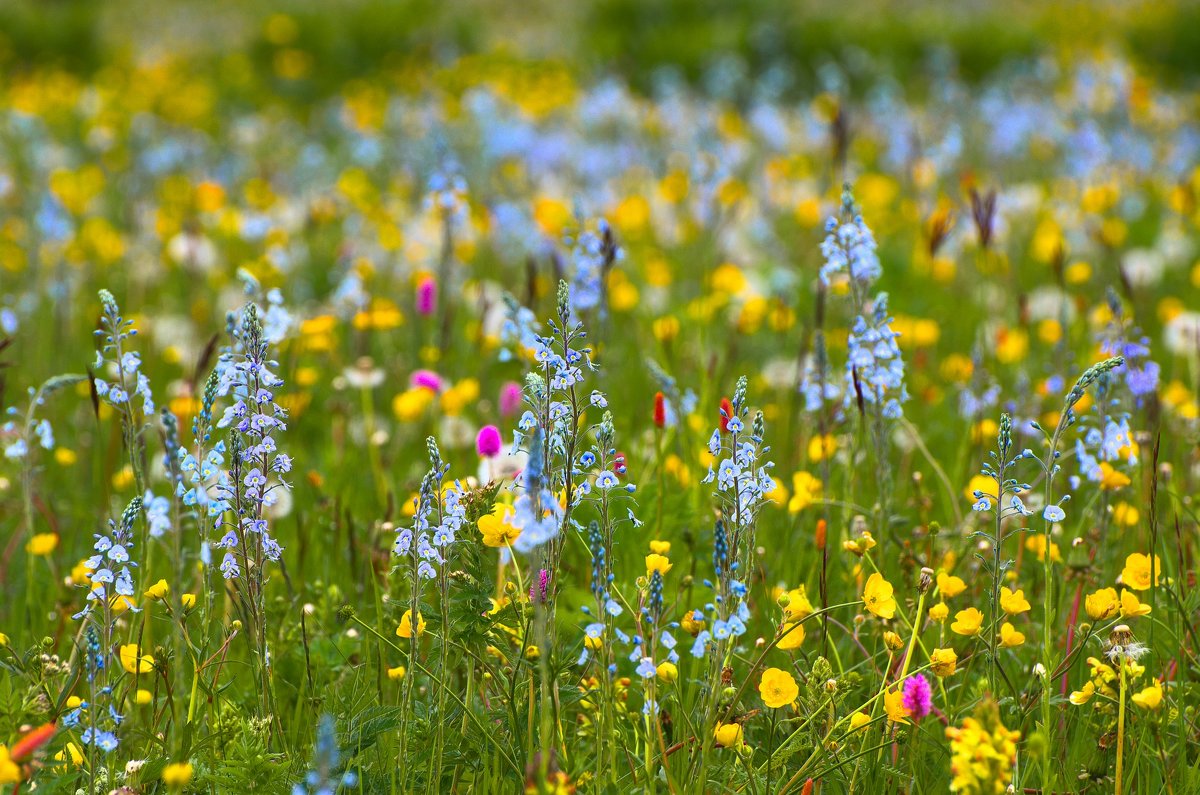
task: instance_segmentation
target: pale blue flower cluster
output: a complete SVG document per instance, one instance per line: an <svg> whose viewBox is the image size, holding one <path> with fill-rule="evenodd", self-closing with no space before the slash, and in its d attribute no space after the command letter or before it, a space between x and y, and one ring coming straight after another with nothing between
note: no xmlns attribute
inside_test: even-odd
<svg viewBox="0 0 1200 795"><path fill-rule="evenodd" d="M220 501L213 507L220 515L231 509L235 520L221 519L217 524L227 529L215 546L226 551L219 568L226 580L243 576L237 553L246 561L279 560L283 550L270 533L266 513L278 500L278 490L291 488L284 478L292 469L291 457L278 449L274 435L287 430L287 410L275 401L275 390L284 383L273 371L277 364L268 358L269 346L256 304L250 303L245 306L240 324L234 332L242 350L224 357L226 366L220 372L221 391L233 396L233 403L225 409L216 427L230 429L230 449L233 459L215 489ZM206 465L221 459L205 460Z"/></svg>
<svg viewBox="0 0 1200 795"><path fill-rule="evenodd" d="M886 292L876 296L869 314L856 317L848 338L848 355L846 367L845 403L850 406L860 393L866 403L881 406L883 417L896 420L904 414L901 405L908 397L904 376L904 363L896 340L899 335L890 328Z"/></svg>
<svg viewBox="0 0 1200 795"><path fill-rule="evenodd" d="M455 543L458 534L467 520L466 509L461 501L467 489L457 480L448 488L441 487L450 466L442 460L437 444L432 436L426 441L431 461L431 469L422 480L416 503L413 526L399 529L393 548L393 554L398 557L410 557L415 550L415 575L418 580L431 580L436 578L447 561L451 545Z"/></svg>

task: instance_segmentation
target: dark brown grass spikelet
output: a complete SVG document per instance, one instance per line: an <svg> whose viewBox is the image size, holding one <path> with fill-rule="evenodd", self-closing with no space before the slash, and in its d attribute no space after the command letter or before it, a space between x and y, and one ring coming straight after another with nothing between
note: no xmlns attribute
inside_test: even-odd
<svg viewBox="0 0 1200 795"><path fill-rule="evenodd" d="M990 190L985 194L981 196L976 188L972 187L970 191L970 196L972 216L976 229L980 246L986 250L990 248L995 229L996 205L997 196L994 188Z"/></svg>

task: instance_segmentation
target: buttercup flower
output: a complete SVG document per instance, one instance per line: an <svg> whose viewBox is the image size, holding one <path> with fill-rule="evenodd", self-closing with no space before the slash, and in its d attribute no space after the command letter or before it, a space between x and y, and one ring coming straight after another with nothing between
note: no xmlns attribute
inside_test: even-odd
<svg viewBox="0 0 1200 795"><path fill-rule="evenodd" d="M768 668L762 674L759 685L759 691L765 705L770 708L775 709L788 705L795 701L799 694L799 687L791 674L778 668Z"/></svg>
<svg viewBox="0 0 1200 795"><path fill-rule="evenodd" d="M869 577L864 587L863 600L868 611L884 619L891 619L895 615L896 601L893 594L893 586L883 578L877 571Z"/></svg>
<svg viewBox="0 0 1200 795"><path fill-rule="evenodd" d="M1126 559L1125 566L1121 574L1121 581L1127 587L1139 591L1148 590L1151 586L1151 572L1152 564L1150 556L1140 553L1132 553ZM1161 576L1162 566L1159 556L1155 555L1153 561L1154 577L1153 584L1157 585Z"/></svg>
<svg viewBox="0 0 1200 795"><path fill-rule="evenodd" d="M972 607L955 613L955 620L951 625L951 630L957 634L968 636L972 636L978 634L980 630L984 619L983 614L976 608Z"/></svg>

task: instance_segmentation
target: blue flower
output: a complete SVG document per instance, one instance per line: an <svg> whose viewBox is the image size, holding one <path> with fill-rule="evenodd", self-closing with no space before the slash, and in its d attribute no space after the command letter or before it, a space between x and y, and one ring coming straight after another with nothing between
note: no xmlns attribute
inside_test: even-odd
<svg viewBox="0 0 1200 795"><path fill-rule="evenodd" d="M1060 522L1064 519L1066 515L1062 508L1057 505L1048 505L1043 512L1043 518L1048 522Z"/></svg>

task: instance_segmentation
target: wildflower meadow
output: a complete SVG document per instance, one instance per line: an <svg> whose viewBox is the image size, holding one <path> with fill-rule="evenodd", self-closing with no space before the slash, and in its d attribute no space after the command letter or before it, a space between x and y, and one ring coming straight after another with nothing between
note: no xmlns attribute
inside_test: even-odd
<svg viewBox="0 0 1200 795"><path fill-rule="evenodd" d="M478 0L447 9L425 2L118 4L14 2L0 22L0 794L326 793L993 794L1200 793L1200 593L1195 582L1200 533L1200 63L1194 62L1200 17L1184 3L1053 3L896 13L868 0L828 5L631 3L611 0L514 10Z"/></svg>

